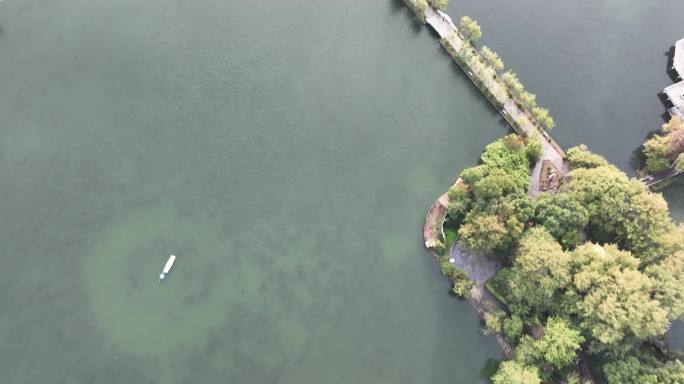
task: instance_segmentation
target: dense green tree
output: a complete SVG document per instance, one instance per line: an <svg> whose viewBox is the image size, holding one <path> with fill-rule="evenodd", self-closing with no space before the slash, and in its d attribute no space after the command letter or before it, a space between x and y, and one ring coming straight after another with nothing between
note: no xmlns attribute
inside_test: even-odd
<svg viewBox="0 0 684 384"><path fill-rule="evenodd" d="M577 168L570 173L571 182L564 187L589 213L589 226L593 235L602 240L614 242L631 251L646 264L654 262L659 256L658 245L660 236L672 229L667 205L661 195L650 193L643 183L631 179L612 165L589 168Z"/></svg>
<svg viewBox="0 0 684 384"><path fill-rule="evenodd" d="M492 68L488 66L484 65L483 64L479 70L478 69L478 74L485 83L486 83L492 79L495 75L495 70Z"/></svg>
<svg viewBox="0 0 684 384"><path fill-rule="evenodd" d="M536 314L545 314L563 302L562 290L570 284L570 274L569 255L564 253L560 245L544 228L536 227L529 230L522 239L510 270L502 270L506 278L505 282L510 296L509 306L514 312L526 317Z"/></svg>
<svg viewBox="0 0 684 384"><path fill-rule="evenodd" d="M461 172L460 177L467 185L472 186L480 180L485 176L485 172L484 167L479 166L467 168Z"/></svg>
<svg viewBox="0 0 684 384"><path fill-rule="evenodd" d="M544 129L549 130L554 129L555 125L554 119L550 115L548 109L542 108L537 106L537 107L532 108L532 113L535 118Z"/></svg>
<svg viewBox="0 0 684 384"><path fill-rule="evenodd" d="M654 299L658 300L663 307L669 309L668 320L674 320L684 316L684 251L680 251L669 255L657 263L647 267L645 273L658 283L654 286Z"/></svg>
<svg viewBox="0 0 684 384"><path fill-rule="evenodd" d="M603 157L594 153L590 152L584 144L571 148L566 152L566 157L572 169L573 168L594 168L609 165L608 161Z"/></svg>
<svg viewBox="0 0 684 384"><path fill-rule="evenodd" d="M460 21L461 27L464 37L468 41L474 41L478 40L481 36L481 29L479 25L476 20L474 20L467 16L463 16Z"/></svg>
<svg viewBox="0 0 684 384"><path fill-rule="evenodd" d="M534 365L539 363L540 357L539 350L537 347L536 340L531 337L532 336L526 334L521 337L518 344L516 348L515 359L518 363L525 365Z"/></svg>
<svg viewBox="0 0 684 384"><path fill-rule="evenodd" d="M486 254L491 254L496 250L502 247L505 240L508 234L505 226L495 215L477 215L469 214L464 222L459 229L460 242L463 246L480 251Z"/></svg>
<svg viewBox="0 0 684 384"><path fill-rule="evenodd" d="M516 191L523 193L526 192L530 181L530 162L524 147L524 143L517 148L516 144L510 145L521 140L515 135L509 135L488 145L481 157L483 172L488 173L494 169L498 169L502 170L508 174L516 185ZM513 137L513 140L508 140L507 137Z"/></svg>
<svg viewBox="0 0 684 384"><path fill-rule="evenodd" d="M476 183L473 187L473 191L474 195L477 200L492 200L508 194L514 193L516 190L516 185L510 176L500 169L495 169L485 177Z"/></svg>
<svg viewBox="0 0 684 384"><path fill-rule="evenodd" d="M485 335L491 335L501 333L502 329L502 324L505 317L505 312L499 310L493 311L485 312L484 317L484 329L483 331Z"/></svg>
<svg viewBox="0 0 684 384"><path fill-rule="evenodd" d="M461 229L466 228L461 234L461 243L470 247L482 250L486 253L503 252L502 255L509 254L517 245L534 213L533 203L528 196L521 194L511 194L490 200L477 200L466 217L465 222ZM503 230L500 237L491 238L485 229L477 227L483 217L493 217L501 225ZM488 244L487 248L474 244Z"/></svg>
<svg viewBox="0 0 684 384"><path fill-rule="evenodd" d="M536 164L541 157L543 150L542 145L538 138L528 138L528 140L525 148L530 164Z"/></svg>
<svg viewBox="0 0 684 384"><path fill-rule="evenodd" d="M535 216L534 221L548 230L549 233L565 248L572 248L577 245L582 241L582 232L588 223L588 212L573 197L566 193L559 193L555 194L542 194L537 200Z"/></svg>
<svg viewBox="0 0 684 384"><path fill-rule="evenodd" d="M630 208L629 203L633 196L646 191L644 184L634 180L630 181L626 175L613 166L602 166L594 168L578 168L570 172L570 182L564 186L564 190L571 194L587 211L589 215L589 224L592 235L601 240L615 242L623 240L625 236L624 225L625 218Z"/></svg>
<svg viewBox="0 0 684 384"><path fill-rule="evenodd" d="M643 151L645 158L645 171L650 174L656 174L665 170L681 156L684 152L684 122L677 117L673 117L670 121L662 126L662 132L655 135L645 142L643 146Z"/></svg>
<svg viewBox="0 0 684 384"><path fill-rule="evenodd" d="M676 160L676 164L675 169L680 172L683 173L684 173L684 153L681 153Z"/></svg>
<svg viewBox="0 0 684 384"><path fill-rule="evenodd" d="M657 262L647 267L644 271L657 282L654 298L658 300L664 307L669 309L669 319L673 320L684 316L684 224L681 224L666 233L660 239L660 252L665 256Z"/></svg>
<svg viewBox="0 0 684 384"><path fill-rule="evenodd" d="M533 94L527 91L523 91L525 92L520 93L518 97L520 102L523 107L524 108L529 110L536 107L537 106L536 99L536 95Z"/></svg>
<svg viewBox="0 0 684 384"><path fill-rule="evenodd" d="M576 301L576 314L580 319L579 325L593 338L591 347L593 351L606 351L619 354L629 350L636 341L642 341L648 338L662 335L668 327L668 312L654 296L655 281L647 275L638 271L639 261L628 252L619 250L613 245L584 244L573 251L570 260L572 271L572 289L565 294Z"/></svg>
<svg viewBox="0 0 684 384"><path fill-rule="evenodd" d="M521 364L515 361L503 361L492 379L492 384L540 384L541 382L537 368L533 366L529 366Z"/></svg>
<svg viewBox="0 0 684 384"><path fill-rule="evenodd" d="M467 297L473 285L473 283L466 273L466 272L456 267L451 263L445 259L440 263L440 268L443 276L447 277L452 283L452 292L460 297Z"/></svg>
<svg viewBox="0 0 684 384"><path fill-rule="evenodd" d="M652 193L646 190L642 190L641 192L631 197L629 204L629 208L625 210L625 214L623 228L624 234L620 232L620 237L625 239L624 246L641 259L643 263L648 264L652 263L662 256L659 247L662 237L673 229L672 223L669 217L669 212L667 204L661 194Z"/></svg>
<svg viewBox="0 0 684 384"><path fill-rule="evenodd" d="M509 317L503 318L501 325L501 330L506 339L510 342L515 343L519 339L523 332L524 324L522 318L516 314L514 314Z"/></svg>
<svg viewBox="0 0 684 384"><path fill-rule="evenodd" d="M449 198L449 202L447 208L449 217L452 221L453 224L460 225L465 216L472 206L472 200L467 186L463 183L457 183L449 189L447 194Z"/></svg>
<svg viewBox="0 0 684 384"><path fill-rule="evenodd" d="M510 70L508 70L503 74L501 78L504 84L508 89L510 93L517 96L526 90L519 80L516 74Z"/></svg>
<svg viewBox="0 0 684 384"><path fill-rule="evenodd" d="M462 44L459 53L461 57L467 64L469 66L476 62L477 53L474 49L470 44L466 42L466 43Z"/></svg>
<svg viewBox="0 0 684 384"><path fill-rule="evenodd" d="M420 20L424 22L426 17L426 12L428 5L428 4L427 0L415 0L415 9L417 16Z"/></svg>
<svg viewBox="0 0 684 384"><path fill-rule="evenodd" d="M622 360L606 364L602 367L608 384L679 384L684 383L684 364L678 360L671 360L663 363L655 361L651 361L647 363L642 363L635 356L630 356Z"/></svg>
<svg viewBox="0 0 684 384"><path fill-rule="evenodd" d="M481 48L480 52L487 65L488 65L496 71L500 71L504 69L504 64L502 60L495 51L491 50L490 48L485 45Z"/></svg>
<svg viewBox="0 0 684 384"><path fill-rule="evenodd" d="M445 11L448 5L448 0L430 0L431 5L436 8L442 11Z"/></svg>
<svg viewBox="0 0 684 384"><path fill-rule="evenodd" d="M578 330L574 329L570 326L569 322L561 318L555 318L553 317L548 319L546 326L544 328L544 333L543 337L535 342L536 347L539 351L539 355L547 362L559 370L571 364L584 339Z"/></svg>
<svg viewBox="0 0 684 384"><path fill-rule="evenodd" d="M669 166L670 162L666 158L658 156L652 156L654 155L646 157L645 169L647 173L652 175L656 175L666 170Z"/></svg>

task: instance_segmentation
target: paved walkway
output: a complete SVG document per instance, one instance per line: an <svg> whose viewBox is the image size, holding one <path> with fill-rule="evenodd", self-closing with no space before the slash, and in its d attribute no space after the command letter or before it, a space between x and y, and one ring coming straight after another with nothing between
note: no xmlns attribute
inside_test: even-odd
<svg viewBox="0 0 684 384"><path fill-rule="evenodd" d="M676 169L677 161L669 167L669 168L662 172L656 175L651 175L639 180L645 183L647 187L651 187L664 181L677 176L682 173Z"/></svg>

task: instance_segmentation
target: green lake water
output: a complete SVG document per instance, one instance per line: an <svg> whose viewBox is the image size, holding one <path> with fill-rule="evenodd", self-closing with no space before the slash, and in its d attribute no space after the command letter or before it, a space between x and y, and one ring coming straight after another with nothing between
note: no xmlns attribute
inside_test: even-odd
<svg viewBox="0 0 684 384"><path fill-rule="evenodd" d="M505 133L506 127L443 52L431 33L415 23L400 1L317 1L7 0L0 3L0 370L3 383L464 383L482 383L492 360L502 357L494 340L480 335L477 316L468 304L449 297L448 286L422 247L421 227L427 209L461 169L474 163L485 145ZM684 4L669 0L654 8L649 1L631 1L625 14L611 12L616 1L602 1L607 10L583 15L598 23L585 25L578 5L548 6L539 12L552 16L539 25L522 11L523 3L453 1L449 8L455 17L467 13L481 20L485 39L554 112L560 128L553 135L566 147L583 141L628 171L629 154L648 131L659 126L662 109L656 94L668 81L663 53L684 31L674 15L684 13ZM665 192L677 218L684 219L684 182ZM161 285L156 278L170 252L179 256L173 271ZM610 47L610 58L597 67L581 53L600 53ZM610 60L635 60L636 51L641 60L616 71ZM598 31L609 33L611 45L601 40ZM681 343L683 330L672 336Z"/></svg>

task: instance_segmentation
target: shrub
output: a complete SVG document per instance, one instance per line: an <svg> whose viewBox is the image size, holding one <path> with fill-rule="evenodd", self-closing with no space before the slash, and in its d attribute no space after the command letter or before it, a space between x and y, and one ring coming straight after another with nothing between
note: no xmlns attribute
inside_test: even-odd
<svg viewBox="0 0 684 384"><path fill-rule="evenodd" d="M517 135L508 135L503 138L504 142L509 150L513 151L517 151L521 150L524 146L525 145L524 140Z"/></svg>
<svg viewBox="0 0 684 384"><path fill-rule="evenodd" d="M483 332L487 335L492 335L501 332L502 328L502 321L506 314L502 311L498 310L493 312L486 312L484 316L484 328Z"/></svg>
<svg viewBox="0 0 684 384"><path fill-rule="evenodd" d="M594 168L602 166L605 166L609 164L604 157L590 152L585 145L580 145L569 149L566 153L566 157L570 164L571 168Z"/></svg>
<svg viewBox="0 0 684 384"><path fill-rule="evenodd" d="M442 255L445 253L446 249L445 245L441 242L442 241L437 240L432 247L432 250L438 255Z"/></svg>
<svg viewBox="0 0 684 384"><path fill-rule="evenodd" d="M650 174L656 174L660 173L664 171L668 168L669 164L668 160L664 158L660 157L649 157L646 161L646 171Z"/></svg>
<svg viewBox="0 0 684 384"><path fill-rule="evenodd" d="M523 321L519 316L514 314L510 317L504 318L502 322L502 332L506 339L510 342L516 343L522 334L523 330Z"/></svg>
<svg viewBox="0 0 684 384"><path fill-rule="evenodd" d="M529 160L531 164L536 164L541 157L543 148L541 143L538 139L534 138L530 138L525 149Z"/></svg>
<svg viewBox="0 0 684 384"><path fill-rule="evenodd" d="M463 270L457 268L446 260L442 260L440 264L441 274L452 282L452 292L460 297L467 297L469 293L473 286L473 282Z"/></svg>
<svg viewBox="0 0 684 384"><path fill-rule="evenodd" d="M485 175L483 167L479 166L477 167L473 167L467 168L461 172L460 177L463 182L470 186L472 186L477 182L482 179Z"/></svg>
<svg viewBox="0 0 684 384"><path fill-rule="evenodd" d="M518 191L523 193L527 190L530 180L529 170L531 165L525 150L512 150L506 145L507 137L499 140L487 146L485 151L481 156L483 171L487 174L496 168L500 169L510 176L514 183ZM512 137L517 135L508 135Z"/></svg>

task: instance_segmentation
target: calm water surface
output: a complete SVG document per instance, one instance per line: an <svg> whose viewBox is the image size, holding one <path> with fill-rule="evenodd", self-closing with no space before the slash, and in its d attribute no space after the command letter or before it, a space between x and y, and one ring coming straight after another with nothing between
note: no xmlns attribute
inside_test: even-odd
<svg viewBox="0 0 684 384"><path fill-rule="evenodd" d="M0 370L4 383L484 383L480 371L501 354L492 339L479 336L475 312L466 304L447 296L448 287L422 248L420 230L426 209L459 171L473 162L485 145L506 131L495 113L447 58L429 31L418 27L398 1L215 1L8 0L0 3ZM533 2L451 1L453 15L470 14L482 21L486 42L500 52L543 103L551 107L560 125L556 135L564 146L585 142L627 170L631 150L658 124L663 109L655 95L668 81L663 53L684 31L675 16L684 13L684 3L665 1L586 1L542 6ZM666 195L679 219L684 219L682 184L669 189ZM169 252L180 256L173 273L160 285L155 279ZM526 2L536 4L532 16L522 11ZM599 66L585 55L603 55Z"/></svg>

